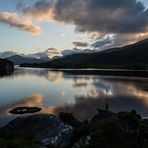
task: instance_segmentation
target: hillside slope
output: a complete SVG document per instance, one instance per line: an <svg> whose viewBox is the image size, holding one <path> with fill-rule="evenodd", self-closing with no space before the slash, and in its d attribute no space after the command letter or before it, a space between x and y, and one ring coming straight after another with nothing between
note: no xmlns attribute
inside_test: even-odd
<svg viewBox="0 0 148 148"><path fill-rule="evenodd" d="M29 65L25 64L21 66L43 67L60 68L119 68L143 69L147 68L148 64L148 39L146 39L144 40L131 45L126 46L119 48L110 49L100 52L81 54L77 54L66 56L66 57L53 60L47 63L41 64L33 64L35 65L27 64Z"/></svg>

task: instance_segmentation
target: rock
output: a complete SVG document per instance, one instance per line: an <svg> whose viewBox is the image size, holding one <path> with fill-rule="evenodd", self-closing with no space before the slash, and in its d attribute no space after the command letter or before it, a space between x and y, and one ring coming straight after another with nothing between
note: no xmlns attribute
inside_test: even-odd
<svg viewBox="0 0 148 148"><path fill-rule="evenodd" d="M74 117L73 113L60 112L59 114L59 118L64 122L67 124L68 124L74 127L80 126L80 122Z"/></svg>
<svg viewBox="0 0 148 148"><path fill-rule="evenodd" d="M58 147L68 147L66 146L70 145L70 141L72 137L73 133L73 127L66 124L60 120L54 115L42 114L38 115L35 115L23 117L19 117L10 122L6 127L13 131L18 131L22 134L27 135L29 135L35 138L39 143L41 147L53 146Z"/></svg>
<svg viewBox="0 0 148 148"><path fill-rule="evenodd" d="M9 111L9 113L14 114L20 114L33 113L38 112L42 109L41 108L35 107L17 107Z"/></svg>

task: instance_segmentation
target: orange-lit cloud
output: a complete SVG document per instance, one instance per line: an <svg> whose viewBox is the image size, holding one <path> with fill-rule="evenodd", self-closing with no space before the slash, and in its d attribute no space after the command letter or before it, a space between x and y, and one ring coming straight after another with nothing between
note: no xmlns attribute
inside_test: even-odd
<svg viewBox="0 0 148 148"><path fill-rule="evenodd" d="M57 0L48 0L46 1L38 1L34 3L29 6L22 9L22 12L28 17L32 17L38 20L39 21L45 20L50 22L54 20L55 13L54 12L56 1Z"/></svg>
<svg viewBox="0 0 148 148"><path fill-rule="evenodd" d="M45 51L48 56L48 57L53 58L55 56L62 56L62 51L58 48L49 48Z"/></svg>
<svg viewBox="0 0 148 148"><path fill-rule="evenodd" d="M16 13L4 12L0 12L0 22L7 24L12 27L15 27L23 31L25 31L31 33L32 35L36 35L41 33L41 29L37 24L33 23L31 19L23 17L24 16L18 16L18 14Z"/></svg>

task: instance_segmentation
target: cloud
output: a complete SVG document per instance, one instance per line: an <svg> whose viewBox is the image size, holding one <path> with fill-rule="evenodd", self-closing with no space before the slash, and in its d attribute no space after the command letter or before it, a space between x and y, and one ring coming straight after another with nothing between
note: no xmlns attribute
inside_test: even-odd
<svg viewBox="0 0 148 148"><path fill-rule="evenodd" d="M91 46L95 48L99 48L103 46L110 45L113 43L113 38L110 36L106 36L103 38L95 41Z"/></svg>
<svg viewBox="0 0 148 148"><path fill-rule="evenodd" d="M62 51L60 49L56 48L48 48L45 52L48 56L48 57L52 58L56 56L62 56Z"/></svg>
<svg viewBox="0 0 148 148"><path fill-rule="evenodd" d="M135 0L120 0L116 1L112 0L61 0L49 0L47 1L40 1L36 2L32 5L23 9L23 13L34 17L38 19L53 19L57 21L62 22L74 24L77 26L76 30L81 31L93 31L109 33L134 33L143 32L147 30L148 30L148 9L145 9L144 5L140 2L138 2Z"/></svg>
<svg viewBox="0 0 148 148"><path fill-rule="evenodd" d="M37 25L32 22L32 20L22 17L18 16L16 13L4 12L0 12L0 23L4 23L7 24L12 27L15 27L23 31L25 31L31 33L33 35L35 35L41 33L41 28Z"/></svg>
<svg viewBox="0 0 148 148"><path fill-rule="evenodd" d="M30 17L33 17L37 19L38 20L46 20L51 21L53 20L54 12L54 8L56 0L44 0L46 1L41 0L39 1L38 1L34 3L29 6L22 9L22 12L26 15Z"/></svg>
<svg viewBox="0 0 148 148"><path fill-rule="evenodd" d="M142 32L146 30L147 30L148 20L148 10L145 10L145 8L142 3L138 2L135 0L120 0L116 1L112 0L74 0L76 1L70 0L59 0L56 5L56 9L55 10L56 16L55 16L57 20L70 23L74 23L77 27L78 32L79 31L95 31L107 33L135 33ZM80 12L77 15L76 12Z"/></svg>
<svg viewBox="0 0 148 148"><path fill-rule="evenodd" d="M78 41L74 41L73 43L77 48L77 46L80 47L85 47L89 46L89 43L85 42Z"/></svg>
<svg viewBox="0 0 148 148"><path fill-rule="evenodd" d="M0 52L0 58L4 58L9 57L15 55L20 55L22 54L15 51L11 50L13 51L8 51Z"/></svg>
<svg viewBox="0 0 148 148"><path fill-rule="evenodd" d="M113 39L114 45L119 46L124 46L126 44L132 44L140 40L142 40L148 37L148 32L144 32L146 33L131 34L118 34L114 35Z"/></svg>
<svg viewBox="0 0 148 148"><path fill-rule="evenodd" d="M52 47L54 48L49 48L43 51L29 54L21 53L16 51L10 50L12 51L8 51L0 52L0 58L6 58L11 56L18 55L29 58L44 59L50 60L47 58L52 58L56 56L60 56L59 57L63 55L64 53L64 51L60 50L62 49L56 48Z"/></svg>
<svg viewBox="0 0 148 148"><path fill-rule="evenodd" d="M37 1L32 1L32 3L23 7L22 3L17 3L17 7L20 14L21 11L21 16L16 15L16 13L12 13L4 12L0 13L0 22L2 22L18 28L24 31L29 32L33 34L37 34L41 32L41 28L39 26L39 21L49 21L47 22L55 21L61 23L71 24L76 26L76 31L79 32L98 33L102 38L95 40L93 46L96 47L104 48L104 44L108 48L110 41L114 47L120 43L120 46L124 44L122 36L126 40L125 45L126 44L143 39L143 35L140 34L145 34L148 30L148 8L145 7L143 3L136 0L89 0L39 0ZM109 39L104 39L104 36L110 34L114 34L114 38L111 42ZM82 46L80 47L87 45L78 41L73 43L77 46ZM34 19L38 24L33 23ZM22 15L24 19L22 19Z"/></svg>
<svg viewBox="0 0 148 148"><path fill-rule="evenodd" d="M100 40L97 39L93 45L94 47L97 46L97 48L103 46L107 43L108 44L112 42L113 43L112 46L116 46L119 42L123 44L121 36L126 38L124 39L128 41L126 44L130 43L134 40L135 42L141 39L139 35L148 32L148 10L143 3L136 0L117 0L119 1L111 0L48 0L44 1L40 0L40 1L35 2L31 5L22 9L23 14L29 17L31 17L41 21L54 21L71 24L76 26L76 31L81 32L97 33L103 36L110 34L114 34L116 38L112 41L109 38L105 39L103 38ZM75 45L85 46L87 44L81 44L81 42L74 42ZM134 37L139 36L138 39ZM133 37L134 39L130 38Z"/></svg>

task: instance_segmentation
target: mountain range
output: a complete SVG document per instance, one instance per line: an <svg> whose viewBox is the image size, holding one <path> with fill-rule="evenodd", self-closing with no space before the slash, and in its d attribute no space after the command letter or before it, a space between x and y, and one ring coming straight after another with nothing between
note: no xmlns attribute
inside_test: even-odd
<svg viewBox="0 0 148 148"><path fill-rule="evenodd" d="M148 69L148 39L146 39L139 42L129 45L123 47L119 47L105 50L104 51L89 53L84 53L68 55L64 57L58 58L50 61L46 63L40 64L24 64L20 66L24 66L39 67L60 68L113 68L132 69Z"/></svg>
<svg viewBox="0 0 148 148"><path fill-rule="evenodd" d="M12 62L16 65L19 65L25 63L43 63L48 61L50 60L43 59L29 58L18 55L13 55L15 56L11 56L4 59L6 59Z"/></svg>
<svg viewBox="0 0 148 148"><path fill-rule="evenodd" d="M73 49L72 50L70 49L64 50L62 51L58 49L54 48L49 48L44 51L40 52L38 52L30 54L19 53L15 51L10 51L0 52L0 58L5 59L7 59L11 61L16 65L19 65L25 63L39 63L48 62L48 61L56 59L60 57L64 57L68 55L71 55L79 53L88 53L93 51L89 50L85 51Z"/></svg>

